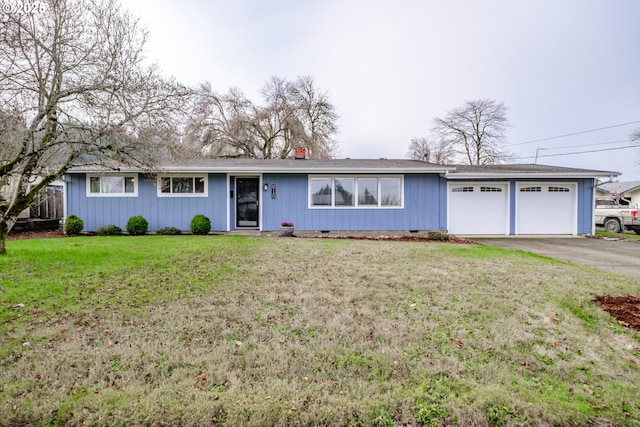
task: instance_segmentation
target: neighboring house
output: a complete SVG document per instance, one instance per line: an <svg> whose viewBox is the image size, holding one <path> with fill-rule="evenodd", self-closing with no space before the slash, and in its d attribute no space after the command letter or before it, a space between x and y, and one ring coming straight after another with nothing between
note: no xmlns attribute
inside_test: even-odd
<svg viewBox="0 0 640 427"><path fill-rule="evenodd" d="M282 222L293 222L298 231L359 231L382 230L399 231L446 230L454 234L584 234L593 232L593 212L595 181L599 177L619 176L619 173L538 165L446 166L411 160L312 160L202 159L183 164L167 165L154 175L146 175L137 170L123 169L118 172L88 168L71 170L65 176L66 213L79 215L84 221L86 231L93 231L100 226L114 223L123 229L130 216L141 215L148 219L150 231L171 226L187 231L194 214L203 214L211 219L212 231L229 231L243 229L278 231Z"/></svg>
<svg viewBox="0 0 640 427"><path fill-rule="evenodd" d="M23 210L18 216L19 221L31 218L46 219L55 219L59 220L63 218L63 201L62 192L64 184L62 180L56 180L42 190L36 197L31 206ZM10 181L6 180L8 182L0 182L0 195L4 198L9 197L10 192L15 190L15 186L20 181L14 180ZM37 177L30 180L29 189L41 181L42 177Z"/></svg>
<svg viewBox="0 0 640 427"><path fill-rule="evenodd" d="M604 197L620 198L622 203L628 202L629 205L640 207L640 181L630 181L626 182L610 182L598 185L596 195Z"/></svg>

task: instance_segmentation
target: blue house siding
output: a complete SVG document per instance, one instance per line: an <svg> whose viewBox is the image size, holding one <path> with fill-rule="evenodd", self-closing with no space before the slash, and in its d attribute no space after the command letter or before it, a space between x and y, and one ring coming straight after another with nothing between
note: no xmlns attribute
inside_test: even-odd
<svg viewBox="0 0 640 427"><path fill-rule="evenodd" d="M594 198L595 190L595 180L586 178L578 180L578 202L577 206L578 214L578 234L589 234L594 232L594 208L595 202Z"/></svg>
<svg viewBox="0 0 640 427"><path fill-rule="evenodd" d="M509 183L509 234L515 234L518 215L518 182L541 182L576 183L576 233L581 234L591 233L593 229L593 215L594 179L590 178L519 178L462 178L450 173L448 179L438 173L403 173L395 168L388 176L403 176L403 208L309 208L309 176L367 176L361 172L329 173L308 171L274 172L259 172L259 167L246 174L224 173L220 167L214 173L206 173L208 185L208 197L158 197L156 179L138 174L138 193L136 197L87 197L87 175L83 173L70 173L65 175L66 187L66 213L79 215L84 221L86 231L94 231L100 226L114 224L124 229L129 218L134 215L143 215L149 222L149 228L152 232L168 225L187 231L194 214L204 214L212 220L212 231L224 231L236 228L236 211L235 188L236 176L259 178L260 229L266 231L279 230L282 221L293 222L297 231L435 230L447 230L448 180L463 182L496 182ZM380 177L386 173L370 173L371 176ZM275 186L275 198L271 193Z"/></svg>
<svg viewBox="0 0 640 427"><path fill-rule="evenodd" d="M308 174L263 174L263 184L268 184L269 190L261 193L263 220L262 229L266 231L278 230L282 221L293 222L297 230L315 231L330 230L442 230L446 221L446 181L436 174L404 174L404 208L310 208L308 198ZM271 186L276 185L276 196L274 200L271 195Z"/></svg>
<svg viewBox="0 0 640 427"><path fill-rule="evenodd" d="M65 178L67 187L67 214L75 214L84 220L85 231L95 231L99 226L113 224L125 229L128 219L135 215L142 215L149 223L149 230L153 231L168 226L176 227L182 230L189 230L191 220L195 214L203 214L210 218L213 231L225 231L227 226L226 207L226 174L208 174L208 197L158 197L155 178L140 178L138 184L138 197L86 197L86 174L67 174Z"/></svg>

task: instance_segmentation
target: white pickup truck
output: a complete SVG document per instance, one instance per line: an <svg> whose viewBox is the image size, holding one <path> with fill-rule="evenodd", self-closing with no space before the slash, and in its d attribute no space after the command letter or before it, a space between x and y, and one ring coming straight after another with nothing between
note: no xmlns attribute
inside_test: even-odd
<svg viewBox="0 0 640 427"><path fill-rule="evenodd" d="M604 227L605 231L616 233L623 232L626 230L631 230L640 235L640 217L638 208L626 205L620 205L617 200L606 198L596 198L595 207L595 225Z"/></svg>

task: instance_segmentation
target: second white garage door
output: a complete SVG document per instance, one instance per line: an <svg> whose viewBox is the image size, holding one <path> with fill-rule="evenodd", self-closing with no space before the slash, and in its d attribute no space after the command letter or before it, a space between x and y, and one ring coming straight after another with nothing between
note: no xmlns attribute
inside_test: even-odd
<svg viewBox="0 0 640 427"><path fill-rule="evenodd" d="M472 235L493 234L504 235L509 233L509 212L508 183L494 182L484 183L448 183L448 229L450 233L459 235L466 234Z"/></svg>
<svg viewBox="0 0 640 427"><path fill-rule="evenodd" d="M576 187L574 183L521 183L516 184L516 234L576 234L577 226L577 212Z"/></svg>

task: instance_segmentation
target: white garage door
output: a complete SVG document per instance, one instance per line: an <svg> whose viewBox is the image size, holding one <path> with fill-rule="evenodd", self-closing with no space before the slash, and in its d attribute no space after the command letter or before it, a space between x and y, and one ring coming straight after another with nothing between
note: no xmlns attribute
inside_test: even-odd
<svg viewBox="0 0 640 427"><path fill-rule="evenodd" d="M485 183L448 183L448 231L453 234L498 234L502 235L509 234L509 222L508 183L500 183L489 182Z"/></svg>
<svg viewBox="0 0 640 427"><path fill-rule="evenodd" d="M517 183L516 190L516 234L576 234L577 225L576 183Z"/></svg>

